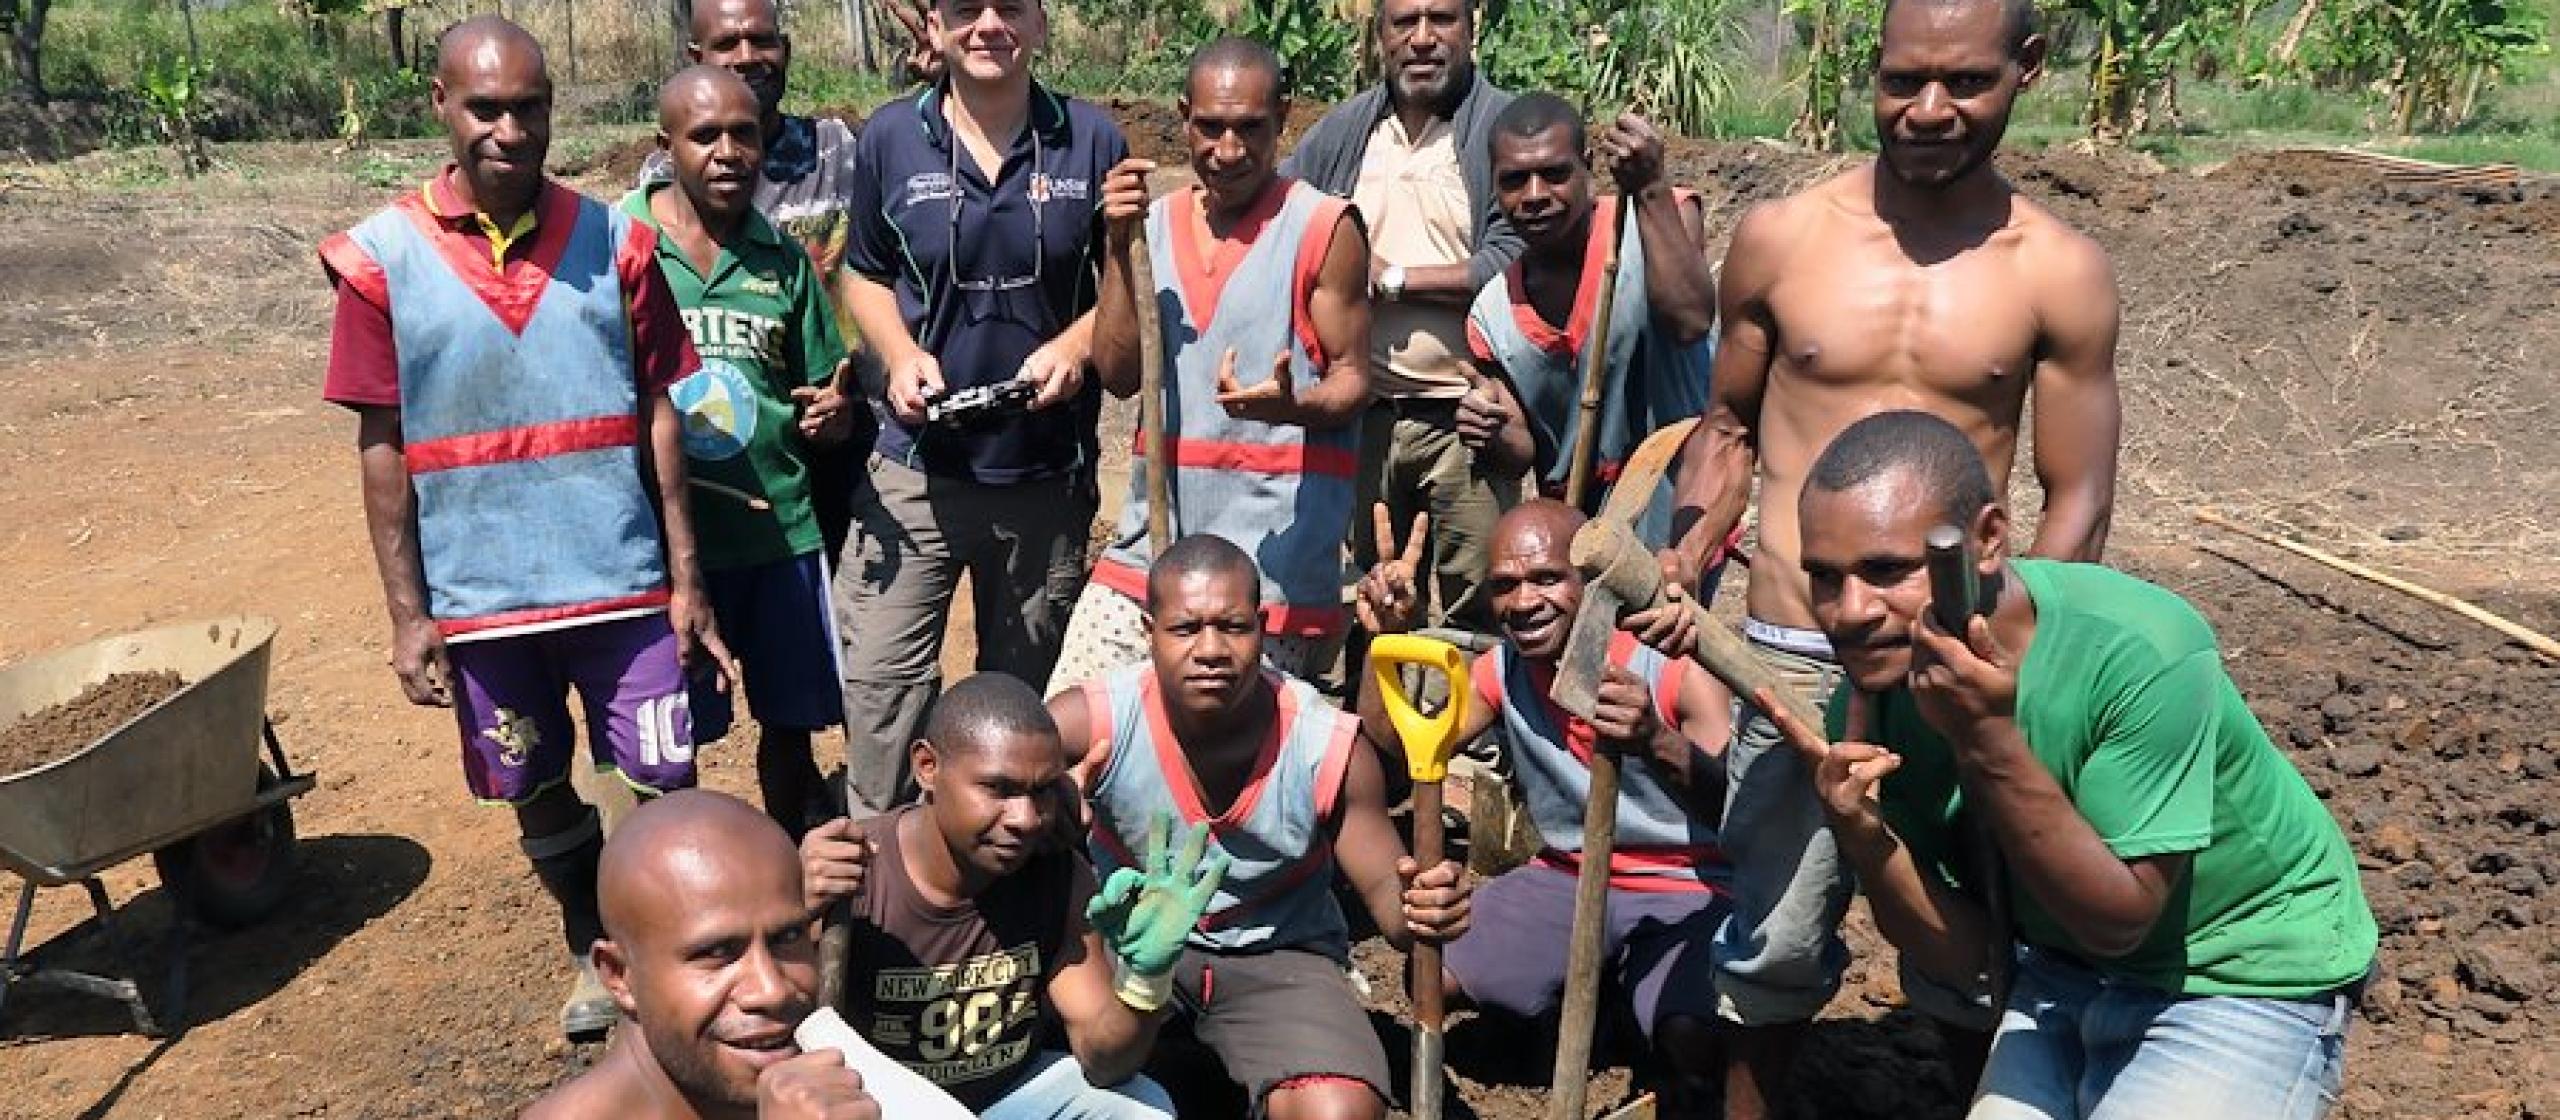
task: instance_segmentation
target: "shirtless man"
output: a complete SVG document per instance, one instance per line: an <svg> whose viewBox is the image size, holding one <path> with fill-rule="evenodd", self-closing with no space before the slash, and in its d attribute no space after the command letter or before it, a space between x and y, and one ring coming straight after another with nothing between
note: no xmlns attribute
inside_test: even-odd
<svg viewBox="0 0 2560 1120"><path fill-rule="evenodd" d="M2095 560L2108 530L2120 417L2113 366L2119 307L2109 264L2099 247L2017 192L1990 164L2017 94L2040 76L2046 49L2031 0L1897 0L1887 5L1874 85L1879 160L1745 215L1735 232L1719 285L1722 329L1705 421L1685 449L1678 490L1682 512L1700 511L1665 562L1689 572L1708 571L1760 478L1758 550L1748 588L1746 633L1775 667L1822 703L1840 671L1816 624L1799 558L1798 491L1810 460L1843 427L1873 412L1913 407L1947 418L1974 439L2004 495L2030 386L2035 404L2035 468L2046 498L2031 553L2066 560ZM1850 887L1802 769L1764 719L1752 718L1733 747L1725 833L1737 870L1737 907L1719 970L1726 1015L1746 1024L1799 1024L1834 990L1846 954L1833 935ZM1782 1076L1789 1047L1783 1030L1737 1052L1767 1077ZM1657 620L1638 615L1628 624L1648 631Z"/></svg>
<svg viewBox="0 0 2560 1120"><path fill-rule="evenodd" d="M836 1051L800 1052L792 1032L815 1004L819 966L812 921L803 896L800 860L784 830L757 810L727 795L696 790L675 792L635 810L605 847L598 880L606 937L594 945L595 966L627 1021L596 1066L533 1103L525 1120L880 1120L880 1110Z"/></svg>

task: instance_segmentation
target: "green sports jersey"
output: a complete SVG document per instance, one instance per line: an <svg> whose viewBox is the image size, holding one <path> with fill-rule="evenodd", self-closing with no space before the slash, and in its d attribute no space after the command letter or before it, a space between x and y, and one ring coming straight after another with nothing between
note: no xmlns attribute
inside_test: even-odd
<svg viewBox="0 0 2560 1120"><path fill-rule="evenodd" d="M2123 958L2090 960L2101 972L2155 988L2191 994L2295 998L2313 996L2359 979L2374 959L2378 930L2362 892L2352 851L2322 803L2263 731L2224 669L2214 636L2200 614L2171 591L2104 567L2022 558L2012 567L2036 607L2036 628L2019 670L2016 720L2030 749L2111 850L2123 859L2192 852L2190 868L2145 942ZM1962 799L1948 745L1921 718L1908 690L1895 690L1870 708L1872 740L1903 755L1904 766L1882 784L1880 808L1921 866L1954 883ZM2023 941L2089 957L2013 876L2012 907ZM1835 695L1828 722L1835 737L1845 723L1847 690Z"/></svg>
<svg viewBox="0 0 2560 1120"><path fill-rule="evenodd" d="M784 560L819 549L824 543L812 507L792 388L826 383L846 348L804 249L781 236L762 216L751 211L707 278L661 229L656 257L702 361L702 369L668 390L683 419L688 472L702 484L689 495L700 562L706 570L730 569ZM672 184L658 183L630 192L621 204L625 212L656 229L648 195ZM770 509L753 509L746 496L761 498Z"/></svg>

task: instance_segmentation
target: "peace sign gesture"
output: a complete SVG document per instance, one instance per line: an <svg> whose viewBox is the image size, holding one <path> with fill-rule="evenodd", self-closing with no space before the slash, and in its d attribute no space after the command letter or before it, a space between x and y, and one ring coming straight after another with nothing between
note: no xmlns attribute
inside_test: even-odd
<svg viewBox="0 0 2560 1120"><path fill-rule="evenodd" d="M1836 828L1854 824L1862 830L1883 828L1878 802L1880 781L1900 767L1901 757L1877 745L1859 740L1868 734L1870 697L1862 691L1851 691L1842 742L1827 744L1818 732L1796 721L1765 687L1754 694L1753 702L1803 761L1813 778L1818 798Z"/></svg>
<svg viewBox="0 0 2560 1120"><path fill-rule="evenodd" d="M1208 854L1209 826L1204 823L1188 827L1178 850L1170 843L1170 817L1159 812L1152 817L1141 866L1116 869L1087 904L1086 917L1120 964L1125 977L1144 978L1139 989L1154 989L1171 973L1190 932L1214 900L1230 861L1224 853ZM1125 986L1122 995L1125 1001L1135 993Z"/></svg>
<svg viewBox="0 0 2560 1120"><path fill-rule="evenodd" d="M1229 347L1224 354L1218 371L1216 400L1232 418L1257 421L1268 424L1300 424L1302 419L1289 366L1291 359L1286 348L1275 354L1271 363L1271 378L1246 390L1236 379L1237 353Z"/></svg>
<svg viewBox="0 0 2560 1120"><path fill-rule="evenodd" d="M1428 512L1417 512L1401 552L1390 556L1383 553L1395 540L1390 512L1384 502L1373 505L1373 538L1382 553L1380 561L1358 582L1355 612L1362 627L1372 634L1399 633L1413 629L1421 604L1416 579L1429 529L1430 518Z"/></svg>

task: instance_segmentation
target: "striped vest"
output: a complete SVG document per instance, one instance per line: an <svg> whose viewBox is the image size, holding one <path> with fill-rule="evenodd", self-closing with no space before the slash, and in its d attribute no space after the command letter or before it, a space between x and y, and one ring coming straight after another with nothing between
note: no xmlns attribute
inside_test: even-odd
<svg viewBox="0 0 2560 1120"><path fill-rule="evenodd" d="M1236 355L1236 380L1248 388L1270 377L1272 358L1286 348L1295 386L1315 386L1326 359L1308 312L1308 299L1345 203L1294 180L1280 179L1243 222L1251 242L1220 280L1188 273L1197 237L1191 193L1157 199L1146 219L1165 353L1172 524L1176 536L1207 533L1228 539L1254 558L1259 572L1266 631L1318 637L1338 632L1347 619L1341 604L1342 548L1348 538L1358 456L1356 426L1327 431L1230 418L1214 398L1221 359L1230 348ZM1094 579L1141 601L1151 552L1146 537L1145 447L1139 447L1116 534L1097 563Z"/></svg>
<svg viewBox="0 0 2560 1120"><path fill-rule="evenodd" d="M544 185L534 257L515 262L504 279L489 277L480 247L449 234L414 193L323 244L321 254L341 277L379 276L392 325L402 405L402 427L431 614L448 637L493 636L661 609L668 589L657 510L642 485L633 333L615 259L632 233L630 218L554 184ZM547 236L555 222L572 223L566 238Z"/></svg>
<svg viewBox="0 0 2560 1120"><path fill-rule="evenodd" d="M1606 253L1605 238L1620 200L1606 196L1595 203L1581 286L1569 321L1560 332L1537 315L1522 286L1522 266L1516 262L1481 289L1469 309L1470 340L1502 368L1519 399L1542 457L1540 479L1551 488L1560 488L1567 478L1578 438L1582 364ZM1602 398L1595 478L1610 483L1624 458L1652 431L1705 410L1714 346L1708 339L1684 346L1654 329L1647 296L1644 251L1636 222L1624 225L1608 340L1608 389ZM1640 538L1659 543L1668 532L1669 488L1666 483L1658 496L1659 511L1637 526Z"/></svg>
<svg viewBox="0 0 2560 1120"><path fill-rule="evenodd" d="M1519 786L1543 845L1540 863L1566 871L1578 870L1594 736L1589 724L1560 710L1548 697L1554 680L1554 667L1526 661L1506 642L1478 657L1471 672L1481 697L1498 709L1503 740L1512 752ZM1662 782L1652 763L1630 755L1621 767L1611 879L1613 889L1641 891L1724 890L1730 873L1713 826L1694 817ZM1677 697L1683 673L1697 670L1685 660L1671 660L1622 631L1612 635L1608 661L1644 679L1655 700L1657 719L1677 727Z"/></svg>
<svg viewBox="0 0 2560 1120"><path fill-rule="evenodd" d="M1358 724L1303 681L1266 671L1266 680L1277 693L1277 717L1261 748L1252 776L1226 811L1213 817L1165 714L1153 665L1141 662L1084 685L1098 762L1089 851L1098 879L1139 862L1153 817L1167 813L1178 825L1211 824L1210 848L1233 861L1212 904L1188 939L1194 947L1220 951L1306 948L1347 960L1347 924L1330 887L1334 865L1331 838Z"/></svg>

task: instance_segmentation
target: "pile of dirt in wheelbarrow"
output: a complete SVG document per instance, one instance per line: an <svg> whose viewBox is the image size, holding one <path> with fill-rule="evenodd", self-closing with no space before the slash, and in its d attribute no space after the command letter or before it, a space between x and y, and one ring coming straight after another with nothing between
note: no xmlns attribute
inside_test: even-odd
<svg viewBox="0 0 2560 1120"><path fill-rule="evenodd" d="M185 687L186 681L175 672L162 671L116 673L66 702L40 710L0 734L0 775L15 774L36 768L76 752Z"/></svg>

